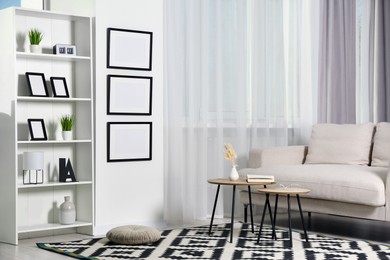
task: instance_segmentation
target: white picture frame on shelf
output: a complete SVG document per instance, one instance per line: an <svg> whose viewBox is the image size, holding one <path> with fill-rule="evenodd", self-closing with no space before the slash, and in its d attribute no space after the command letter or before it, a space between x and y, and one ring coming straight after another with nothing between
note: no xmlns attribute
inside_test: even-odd
<svg viewBox="0 0 390 260"><path fill-rule="evenodd" d="M152 159L152 122L107 122L107 162L143 161L147 161Z"/></svg>

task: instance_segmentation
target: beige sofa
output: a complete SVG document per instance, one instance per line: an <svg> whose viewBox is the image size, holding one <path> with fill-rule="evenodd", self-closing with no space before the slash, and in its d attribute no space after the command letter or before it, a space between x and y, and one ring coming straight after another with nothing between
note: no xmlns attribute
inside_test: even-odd
<svg viewBox="0 0 390 260"><path fill-rule="evenodd" d="M390 152L390 123L383 122L376 125L371 123L356 125L320 124L313 126L311 138L308 146L296 146L269 148L261 150L255 149L250 152L249 157L248 168L239 170L239 174L243 179L248 174L259 174L274 175L278 186L299 186L311 189L309 194L301 197L303 211L386 221L390 221L390 174L389 170ZM264 206L265 196L256 192L256 188L252 188L252 204ZM242 187L240 191L240 199L244 206L249 205L248 192ZM279 207L287 207L285 200L279 199ZM293 209L297 210L297 203L291 203Z"/></svg>

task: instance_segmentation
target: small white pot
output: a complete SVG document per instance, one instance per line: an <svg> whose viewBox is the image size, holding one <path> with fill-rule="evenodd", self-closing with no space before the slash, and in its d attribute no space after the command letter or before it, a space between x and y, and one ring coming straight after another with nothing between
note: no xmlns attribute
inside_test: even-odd
<svg viewBox="0 0 390 260"><path fill-rule="evenodd" d="M72 140L73 138L73 132L71 131L62 131L62 134L63 140Z"/></svg>
<svg viewBox="0 0 390 260"><path fill-rule="evenodd" d="M33 53L40 53L42 52L42 48L41 45L30 45L30 52Z"/></svg>

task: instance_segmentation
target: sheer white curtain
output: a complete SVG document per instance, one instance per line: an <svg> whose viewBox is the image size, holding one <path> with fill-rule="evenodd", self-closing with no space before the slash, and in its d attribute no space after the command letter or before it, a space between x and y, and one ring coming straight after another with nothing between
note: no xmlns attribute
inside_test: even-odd
<svg viewBox="0 0 390 260"><path fill-rule="evenodd" d="M292 136L301 135L300 131L294 132L294 126L298 129L301 118L301 102L306 95L300 88L300 79L304 66L299 65L301 75L295 78L293 83L287 82L295 72L288 69L287 60L291 61L295 67L302 55L287 59L289 55L285 53L285 32L284 13L286 1L280 0L214 0L166 0L165 5L165 80L164 93L165 179L165 220L169 223L191 223L197 219L204 219L211 213L216 187L206 183L208 178L227 177L231 166L223 158L223 143L232 143L239 156L238 161L239 167L245 167L249 149L255 147L268 147L288 144ZM221 198L216 214L221 217L224 213L223 202ZM231 212L227 205L224 212ZM293 138L297 142L301 138ZM296 42L301 40L296 36ZM304 45L299 44L299 50Z"/></svg>

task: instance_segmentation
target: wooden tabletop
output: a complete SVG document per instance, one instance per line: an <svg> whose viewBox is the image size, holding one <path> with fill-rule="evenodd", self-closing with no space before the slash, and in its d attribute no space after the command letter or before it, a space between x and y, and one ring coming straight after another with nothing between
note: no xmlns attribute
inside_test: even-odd
<svg viewBox="0 0 390 260"><path fill-rule="evenodd" d="M291 187L279 187L277 188L263 188L257 189L257 191L270 194L289 195L306 194L310 192L310 190L305 188Z"/></svg>
<svg viewBox="0 0 390 260"><path fill-rule="evenodd" d="M208 183L214 184L225 185L263 185L269 185L277 183L275 182L247 182L246 178L241 178L237 180L233 181L227 178L219 178L215 179L210 179L209 178Z"/></svg>

